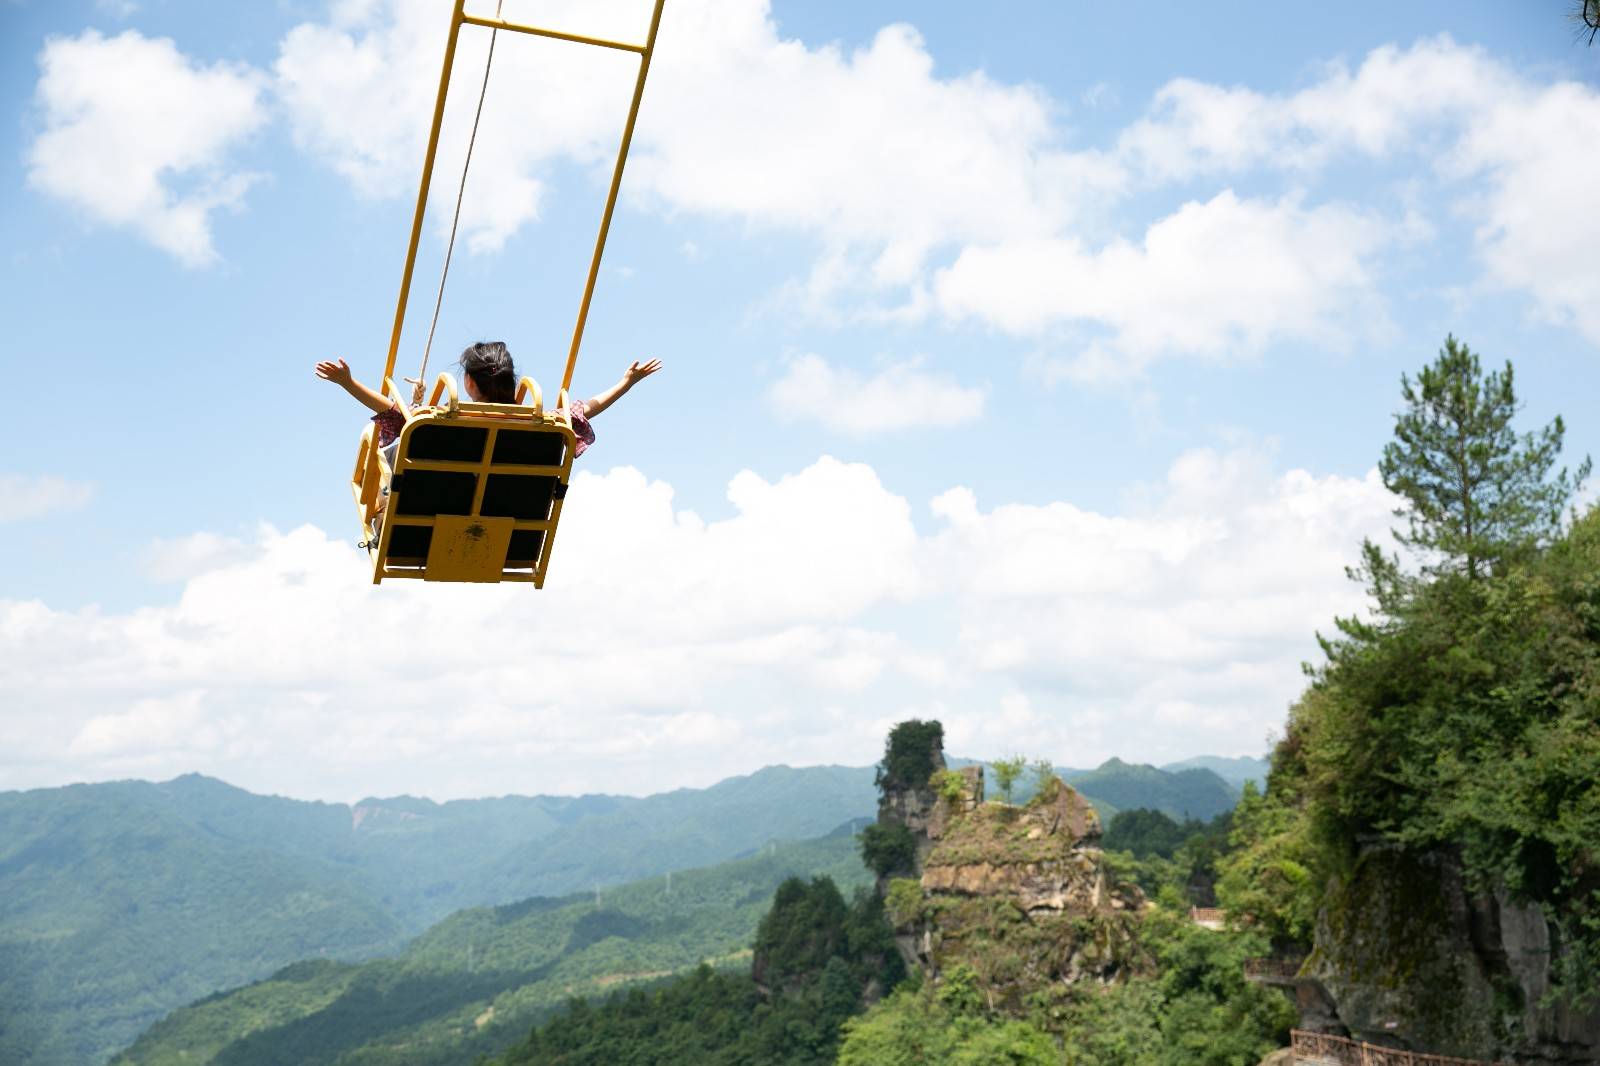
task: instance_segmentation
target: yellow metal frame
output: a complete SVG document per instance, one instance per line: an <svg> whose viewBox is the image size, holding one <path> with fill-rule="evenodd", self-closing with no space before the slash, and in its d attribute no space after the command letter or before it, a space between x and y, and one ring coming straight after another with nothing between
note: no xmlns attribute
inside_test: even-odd
<svg viewBox="0 0 1600 1066"><path fill-rule="evenodd" d="M395 470L388 470L372 424L363 431L351 485L363 529L363 545L369 547L375 585L386 577L454 581L525 581L542 588L569 478L575 441L568 412L568 397L654 49L665 0L655 0L647 37L643 45L614 41L466 14L464 0L454 0L436 99L382 382L382 394L394 400L407 417L399 441ZM639 69L578 311L555 412L546 412L540 387L530 377L521 380L514 405L461 403L453 377L440 373L427 405L412 412L393 380L459 34L464 24L638 54ZM475 473L477 482L471 515L402 516L396 513L397 490L383 506L384 489L407 470L431 470ZM548 521L526 521L478 516L492 466L495 473L555 476L557 486ZM463 425L480 424L489 430L484 452L478 463L409 459L410 436L419 425L439 418ZM559 467L492 465L496 434L508 425L531 429L533 424L565 434L564 460ZM435 529L426 565L394 567L389 560L390 539L396 526L429 525ZM541 529L544 533L537 559L530 570L486 569L484 561L507 543L512 532Z"/></svg>
<svg viewBox="0 0 1600 1066"><path fill-rule="evenodd" d="M559 394L557 410L545 411L538 383L526 377L520 382L515 405L461 402L453 376L441 372L426 406L406 413L393 470L384 459L372 424L364 430L350 487L361 517L364 544L373 563L373 583L389 578L443 581L527 581L542 589L563 504L564 487L568 485L576 440L571 424L565 389ZM387 506L379 507L384 488L410 469L475 474L476 487L469 515L404 515L397 513L404 482L388 495ZM552 476L559 488L553 495L549 517L541 521L479 516L490 474ZM448 422L453 426L486 428L485 447L478 461L417 460L407 454L415 429L431 422ZM563 436L563 462L550 466L493 464L496 435L503 429L543 429ZM531 568L485 570L461 552L463 533L487 546L499 542L502 550L511 533L525 530L544 531L539 551ZM424 565L395 566L388 556L393 529L402 526L434 527L433 547ZM393 380L385 380L386 391L393 392ZM381 526L374 530L378 516L382 515Z"/></svg>
<svg viewBox="0 0 1600 1066"><path fill-rule="evenodd" d="M455 0L445 49L435 109L431 125L409 243L383 377L387 379L393 376L413 274L459 33L464 24L634 53L640 57L637 77L580 304L562 380L562 390L570 388L629 149L653 53L665 0L655 0L646 41L640 44L613 41L465 14L465 0Z"/></svg>

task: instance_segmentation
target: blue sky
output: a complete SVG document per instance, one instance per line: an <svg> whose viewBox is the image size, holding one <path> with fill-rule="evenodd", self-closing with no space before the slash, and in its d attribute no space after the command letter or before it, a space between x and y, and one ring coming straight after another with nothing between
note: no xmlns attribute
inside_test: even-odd
<svg viewBox="0 0 1600 1066"><path fill-rule="evenodd" d="M27 694L6 715L25 741L0 758L0 788L205 770L257 789L342 799L385 790L451 795L699 784L770 762L871 761L887 724L908 714L941 715L962 752L1045 754L1061 764L1258 752L1297 689L1316 625L1360 605L1339 571L1391 507L1372 471L1398 401L1398 376L1423 364L1452 330L1492 362L1513 358L1529 426L1564 413L1573 457L1600 451L1600 274L1591 191L1600 158L1599 52L1575 42L1565 2L1190 6L1157 20L1128 4L860 4L671 0L577 378L580 393L603 389L631 358L661 357L667 368L598 421L545 591L366 587L343 482L362 412L309 369L334 354L371 380L382 366L448 6L443 0L289 0L234 9L174 0L0 3L0 99L11 118L1 159L6 377L16 384L0 465L5 670ZM557 382L631 73L627 59L545 42L501 41L432 368L474 339L506 339L524 371ZM647 5L506 0L508 17L636 38ZM464 39L432 217L446 216L482 56L482 35ZM443 246L437 226L427 231L400 364L414 372Z"/></svg>

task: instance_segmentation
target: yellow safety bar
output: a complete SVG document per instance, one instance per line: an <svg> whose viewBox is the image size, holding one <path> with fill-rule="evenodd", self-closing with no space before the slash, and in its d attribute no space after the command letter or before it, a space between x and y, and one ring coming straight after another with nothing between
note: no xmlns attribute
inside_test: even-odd
<svg viewBox="0 0 1600 1066"><path fill-rule="evenodd" d="M434 114L431 125L383 379L393 376L415 263L460 28L465 24L635 53L641 57L636 82L583 293L561 385L563 393L570 388L608 234L653 52L665 0L655 0L647 38L642 45L607 40L465 14L465 0L455 0L446 44ZM399 392L388 393L398 399Z"/></svg>

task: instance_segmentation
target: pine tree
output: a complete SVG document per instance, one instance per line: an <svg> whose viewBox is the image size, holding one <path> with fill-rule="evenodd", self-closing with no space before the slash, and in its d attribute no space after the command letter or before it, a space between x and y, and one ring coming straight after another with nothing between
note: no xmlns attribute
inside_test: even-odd
<svg viewBox="0 0 1600 1066"><path fill-rule="evenodd" d="M1450 335L1433 364L1422 369L1415 381L1403 374L1402 393L1407 407L1396 416L1395 440L1386 445L1378 467L1386 487L1406 501L1395 514L1408 520L1406 532L1394 531L1400 543L1432 560L1423 567L1429 574L1462 573L1474 580L1484 576L1496 561L1548 541L1559 532L1565 510L1591 470L1587 457L1573 476L1565 467L1551 476L1563 444L1564 424L1559 416L1537 432L1517 436L1511 425L1518 408L1511 364L1484 376L1477 355ZM1369 579L1382 578L1382 555L1368 543L1365 554Z"/></svg>

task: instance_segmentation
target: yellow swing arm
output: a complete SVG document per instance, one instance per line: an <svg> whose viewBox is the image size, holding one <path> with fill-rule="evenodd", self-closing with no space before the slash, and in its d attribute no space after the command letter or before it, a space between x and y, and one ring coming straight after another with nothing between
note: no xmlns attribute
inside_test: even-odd
<svg viewBox="0 0 1600 1066"><path fill-rule="evenodd" d="M465 24L635 53L640 57L636 81L574 329L561 387L563 391L570 389L606 241L614 211L653 52L665 0L655 0L646 41L642 45L580 35L466 14L464 0L455 0L443 61L435 109L432 120L384 373L384 392L400 399L391 382L394 371L415 264L459 32Z"/></svg>

